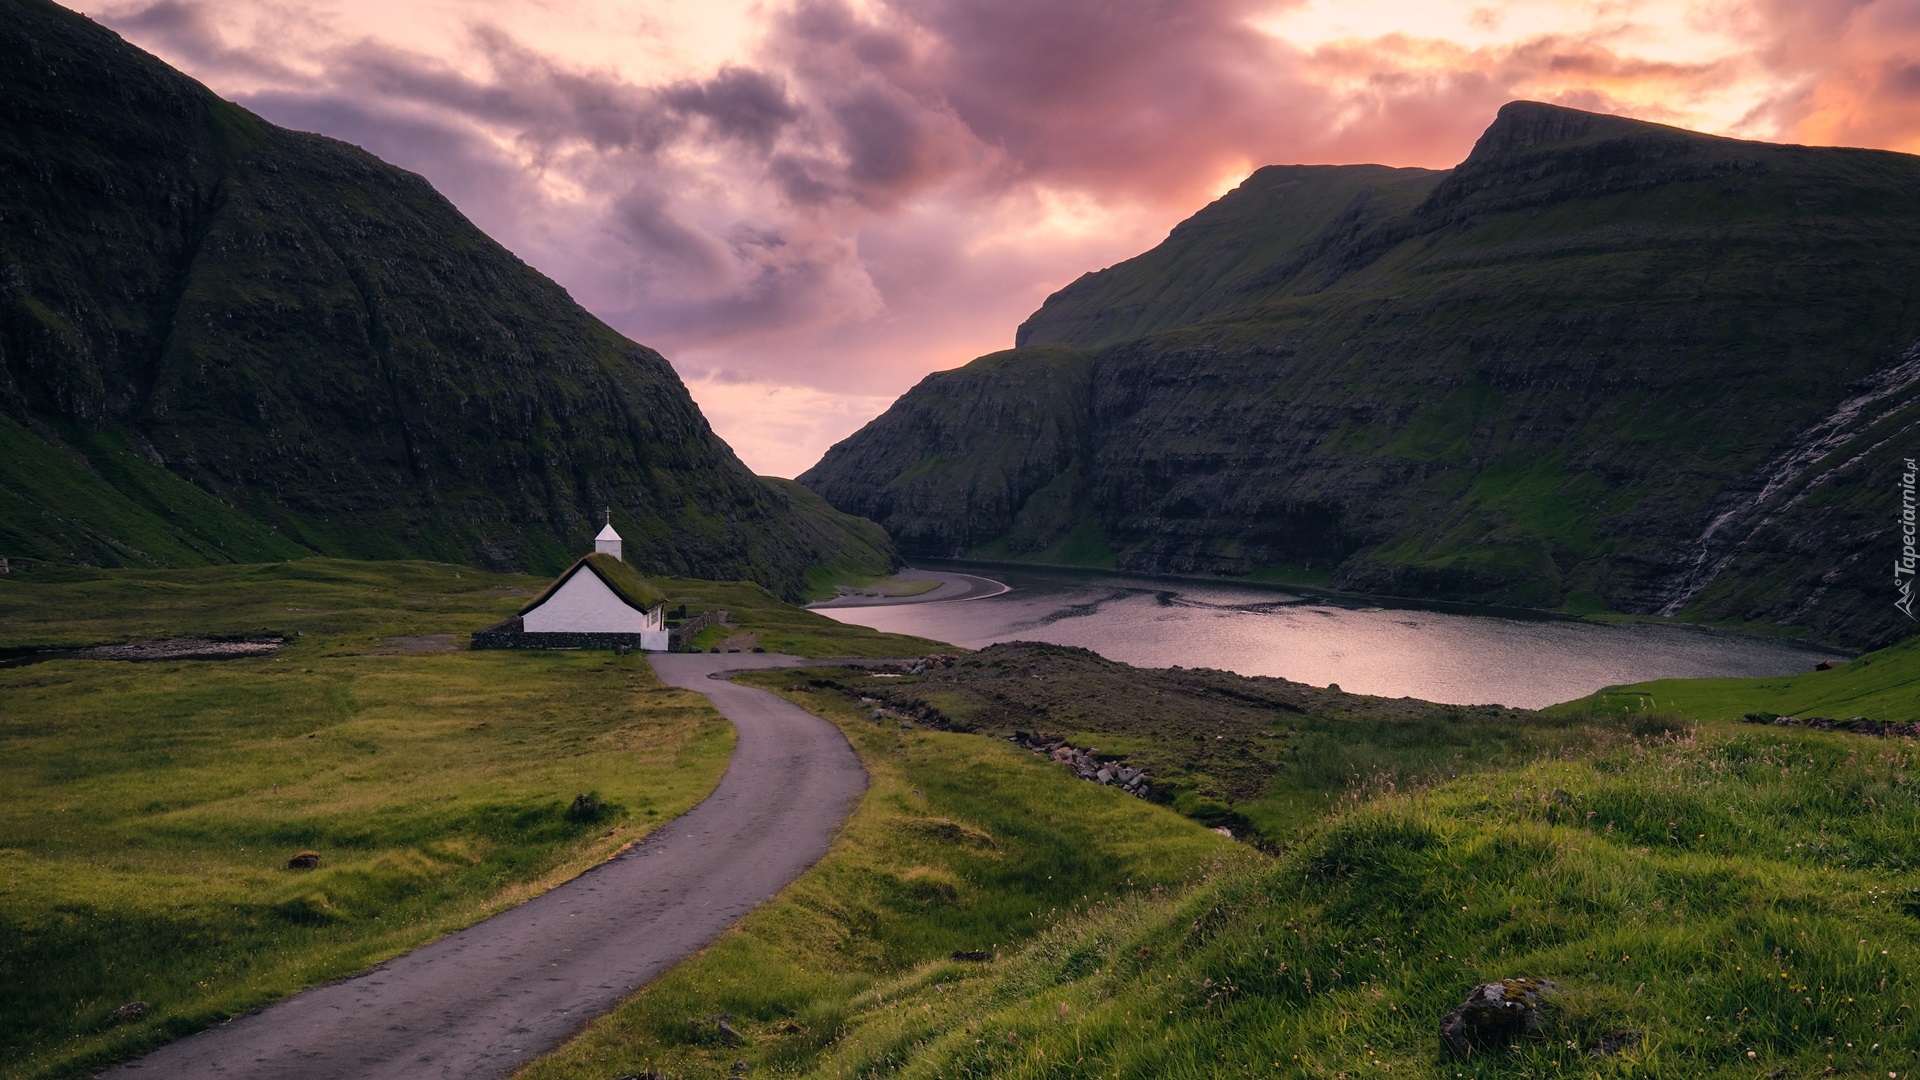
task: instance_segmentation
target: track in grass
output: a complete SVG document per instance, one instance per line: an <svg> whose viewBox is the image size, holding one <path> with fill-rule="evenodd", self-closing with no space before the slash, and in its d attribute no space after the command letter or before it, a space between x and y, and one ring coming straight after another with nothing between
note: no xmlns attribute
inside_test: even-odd
<svg viewBox="0 0 1920 1080"><path fill-rule="evenodd" d="M349 980L305 991L252 1015L183 1039L104 1075L152 1078L257 1077L296 1080L503 1076L558 1044L583 1024L709 941L816 861L866 785L866 775L845 739L833 726L764 691L707 678L718 670L785 666L803 661L775 655L666 655L650 658L664 683L706 694L738 730L737 748L725 777L706 801L620 856L535 899Z"/></svg>

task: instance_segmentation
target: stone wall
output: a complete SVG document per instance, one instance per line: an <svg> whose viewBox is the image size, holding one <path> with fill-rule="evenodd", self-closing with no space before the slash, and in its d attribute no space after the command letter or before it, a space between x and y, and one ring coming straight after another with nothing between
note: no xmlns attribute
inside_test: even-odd
<svg viewBox="0 0 1920 1080"><path fill-rule="evenodd" d="M525 632L521 618L515 617L471 634L471 649L555 649L614 650L621 645L637 651L643 648L643 632L614 633Z"/></svg>
<svg viewBox="0 0 1920 1080"><path fill-rule="evenodd" d="M726 624L730 613L726 608L715 611L703 613L683 619L678 627L669 627L670 651L681 651L692 639L709 626Z"/></svg>
<svg viewBox="0 0 1920 1080"><path fill-rule="evenodd" d="M522 617L517 616L471 633L471 649L559 649L612 650L622 645L634 650L680 651L695 634L710 625L725 624L729 611L721 610L692 617L670 631L619 632L527 632Z"/></svg>

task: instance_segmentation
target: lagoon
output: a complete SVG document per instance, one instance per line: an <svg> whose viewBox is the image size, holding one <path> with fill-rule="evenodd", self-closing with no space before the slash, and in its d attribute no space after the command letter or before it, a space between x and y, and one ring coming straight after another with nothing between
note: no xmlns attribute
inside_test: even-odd
<svg viewBox="0 0 1920 1080"><path fill-rule="evenodd" d="M1759 677L1803 672L1836 654L1793 642L1748 637L1675 623L1601 622L1520 611L1499 612L1307 593L1276 587L1078 571L940 562L927 567L993 578L1009 586L1005 593L960 601L823 608L820 613L845 622L978 648L1002 641L1033 640L1084 647L1116 661L1147 667L1208 667L1340 688L1350 692L1458 704L1495 704L1532 709L1588 695L1606 686L1668 678Z"/></svg>

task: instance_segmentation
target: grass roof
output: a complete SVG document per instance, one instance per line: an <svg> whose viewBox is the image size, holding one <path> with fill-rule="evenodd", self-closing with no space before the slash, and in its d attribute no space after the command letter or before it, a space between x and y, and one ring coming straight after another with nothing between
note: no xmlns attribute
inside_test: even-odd
<svg viewBox="0 0 1920 1080"><path fill-rule="evenodd" d="M596 552L582 558L557 577L550 586L521 609L520 614L524 615L547 601L558 588L576 572L583 568L594 573L625 601L639 610L649 610L665 601L664 593L649 582L628 564L608 554Z"/></svg>

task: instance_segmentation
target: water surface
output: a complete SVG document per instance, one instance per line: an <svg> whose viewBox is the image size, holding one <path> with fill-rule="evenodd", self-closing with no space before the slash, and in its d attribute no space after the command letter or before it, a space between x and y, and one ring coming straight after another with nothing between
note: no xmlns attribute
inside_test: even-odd
<svg viewBox="0 0 1920 1080"><path fill-rule="evenodd" d="M836 620L978 648L1001 641L1034 640L1086 647L1114 660L1147 667L1208 667L1339 687L1351 692L1464 704L1496 704L1533 708L1588 695L1604 686L1672 677L1769 676L1806 671L1833 654L1789 643L1743 637L1676 624L1612 624L1527 616L1471 614L1302 595L1268 588L1070 571L1028 570L940 563L947 567L997 578L1013 588L998 596L955 602L822 610Z"/></svg>

